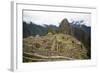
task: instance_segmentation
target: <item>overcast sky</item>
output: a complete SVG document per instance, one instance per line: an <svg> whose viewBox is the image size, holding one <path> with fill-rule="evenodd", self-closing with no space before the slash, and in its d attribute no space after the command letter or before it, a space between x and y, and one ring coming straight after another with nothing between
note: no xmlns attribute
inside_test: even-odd
<svg viewBox="0 0 100 73"><path fill-rule="evenodd" d="M23 11L23 20L27 22L31 22L30 21L35 23L39 25L47 24L48 25L52 24L58 26L59 26L59 24L64 18L68 19L69 22L72 22L74 20L75 21L80 20L84 20L85 25L90 26L91 24L91 14L81 13L75 13L61 12L52 12L38 11Z"/></svg>

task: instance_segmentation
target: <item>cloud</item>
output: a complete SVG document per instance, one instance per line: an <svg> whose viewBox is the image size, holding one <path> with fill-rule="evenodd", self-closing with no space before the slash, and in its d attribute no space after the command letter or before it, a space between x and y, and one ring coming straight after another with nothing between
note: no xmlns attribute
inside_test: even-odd
<svg viewBox="0 0 100 73"><path fill-rule="evenodd" d="M47 24L48 25L53 24L57 26L59 26L59 23L65 18L67 18L70 23L72 20L76 21L80 20L84 20L84 21L88 27L89 25L90 27L91 21L91 14L77 13L69 13L65 12L67 13L59 12L52 12L38 11L24 11L23 14L23 20L27 22L30 22L31 21L40 25Z"/></svg>

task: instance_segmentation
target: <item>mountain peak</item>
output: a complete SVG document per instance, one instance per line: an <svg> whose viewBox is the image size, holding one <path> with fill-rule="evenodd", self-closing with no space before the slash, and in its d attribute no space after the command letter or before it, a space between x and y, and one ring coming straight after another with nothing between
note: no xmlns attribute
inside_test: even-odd
<svg viewBox="0 0 100 73"><path fill-rule="evenodd" d="M68 34L70 34L71 29L70 28L70 24L66 18L64 18L61 22L59 28L61 33Z"/></svg>
<svg viewBox="0 0 100 73"><path fill-rule="evenodd" d="M65 18L60 22L63 23L64 22L69 23L67 18Z"/></svg>

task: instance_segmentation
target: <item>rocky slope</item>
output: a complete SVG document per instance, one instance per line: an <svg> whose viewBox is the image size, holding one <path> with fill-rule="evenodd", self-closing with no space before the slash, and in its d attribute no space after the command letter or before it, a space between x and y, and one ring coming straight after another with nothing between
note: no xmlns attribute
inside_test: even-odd
<svg viewBox="0 0 100 73"><path fill-rule="evenodd" d="M36 57L40 57L38 58L42 60L44 61L53 60L57 61L55 60L67 60L65 59L72 60L82 59L80 60L84 59L88 59L87 52L87 51L83 44L79 41L73 37L69 35L63 34L58 34L52 35L52 33L49 33L45 36L34 36L36 37L31 36L24 39L23 40L23 56L24 54L23 59L23 61L26 62L26 61L30 62L30 60L26 60L25 57L31 58L33 59L37 59L34 61L39 61ZM25 55L25 51L27 53L34 54L30 56ZM46 60L43 60L44 59L46 58ZM34 56L35 55L35 58Z"/></svg>

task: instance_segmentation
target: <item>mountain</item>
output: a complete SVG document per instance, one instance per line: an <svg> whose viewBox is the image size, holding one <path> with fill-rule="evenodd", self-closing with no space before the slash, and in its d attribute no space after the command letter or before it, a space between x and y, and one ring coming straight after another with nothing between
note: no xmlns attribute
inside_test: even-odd
<svg viewBox="0 0 100 73"><path fill-rule="evenodd" d="M62 33L61 34L63 33L64 34L71 35L73 37L74 37L81 42L83 43L81 44L85 44L84 45L88 50L88 55L90 58L91 54L91 27L85 25L81 25L80 22L76 22L71 24L71 22L70 24L66 18L65 18L60 22L59 27L58 27L53 24L50 25L44 24L44 26L41 26L34 23L33 22L27 23L24 21L23 24L23 38L26 38L30 36L34 36L39 35L40 36L44 36L48 34L48 32L50 32L54 34ZM81 22L83 22L82 20Z"/></svg>
<svg viewBox="0 0 100 73"><path fill-rule="evenodd" d="M91 53L91 27L88 27L84 25L76 26L78 25L71 25L71 35L73 36L83 43L88 50L88 54L90 57Z"/></svg>
<svg viewBox="0 0 100 73"><path fill-rule="evenodd" d="M45 26L48 30L48 32L52 32L53 34L58 32L59 31L59 27L56 26L52 24L49 25L45 24Z"/></svg>
<svg viewBox="0 0 100 73"><path fill-rule="evenodd" d="M59 31L62 33L66 34L70 34L71 32L70 24L66 18L62 20L59 26Z"/></svg>
<svg viewBox="0 0 100 73"><path fill-rule="evenodd" d="M38 36L33 37L35 36L28 37L23 39L23 62L35 62L48 61L67 60L79 60L88 59L89 57L87 55L87 50L82 43L75 38L67 34L57 33L59 34L51 34L40 37L42 36L40 36L36 37Z"/></svg>
<svg viewBox="0 0 100 73"><path fill-rule="evenodd" d="M41 26L31 22L29 23L23 22L23 37L25 38L29 36L34 36L38 35L42 36L47 34L47 28Z"/></svg>
<svg viewBox="0 0 100 73"><path fill-rule="evenodd" d="M63 19L60 24L59 29L61 33L68 34L74 37L78 40L81 41L88 50L88 55L90 58L91 54L91 27L89 27L85 25L81 25L79 21L75 22L75 24L73 24L69 23L67 19ZM82 22L83 22L83 21L82 20Z"/></svg>
<svg viewBox="0 0 100 73"><path fill-rule="evenodd" d="M31 31L30 30L29 25L25 22L23 22L23 36L24 38L32 35Z"/></svg>

